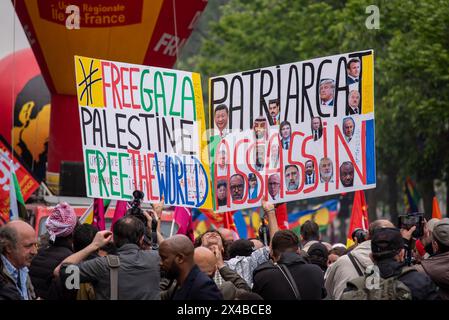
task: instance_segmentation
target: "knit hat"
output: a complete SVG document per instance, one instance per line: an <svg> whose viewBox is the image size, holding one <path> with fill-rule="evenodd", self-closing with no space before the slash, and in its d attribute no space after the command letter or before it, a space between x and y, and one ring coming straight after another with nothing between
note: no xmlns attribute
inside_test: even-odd
<svg viewBox="0 0 449 320"><path fill-rule="evenodd" d="M74 210L69 204L65 202L61 202L53 209L50 215L47 219L45 224L48 232L50 236L50 240L55 241L56 237L65 237L71 235L73 232L77 222L77 218Z"/></svg>

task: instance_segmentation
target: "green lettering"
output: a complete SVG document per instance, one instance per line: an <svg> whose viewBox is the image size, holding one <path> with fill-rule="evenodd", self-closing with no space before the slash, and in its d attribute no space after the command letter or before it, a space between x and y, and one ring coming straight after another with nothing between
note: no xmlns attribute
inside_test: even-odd
<svg viewBox="0 0 449 320"><path fill-rule="evenodd" d="M175 111L173 110L176 92L177 80L177 74L175 73L167 72L163 72L164 76L168 76L173 77L173 84L172 97L171 101L170 110L169 114L173 116L180 116L180 112Z"/></svg>
<svg viewBox="0 0 449 320"><path fill-rule="evenodd" d="M103 184L104 186L105 192L107 197L109 197L109 194L106 183L103 176L103 172L105 171L106 167L106 159L103 154L99 151L97 149L96 154L96 158L98 177L99 187L100 193L100 197L104 196L103 195ZM101 167L100 159L99 156L101 156L103 167Z"/></svg>
<svg viewBox="0 0 449 320"><path fill-rule="evenodd" d="M90 162L89 156L93 154L95 154L95 150L86 149L85 152L85 163L87 175L88 189L88 195L91 196L92 196L92 190L91 181L90 177L91 173L95 173L95 170L91 169L89 164Z"/></svg>
<svg viewBox="0 0 449 320"><path fill-rule="evenodd" d="M159 113L159 108L158 101L161 97L163 102L164 116L166 116L166 106L165 93L165 89L162 74L161 72L157 71L154 76L154 97L155 101L156 113ZM159 83L161 88L161 92L159 92L158 87L158 81Z"/></svg>
<svg viewBox="0 0 449 320"><path fill-rule="evenodd" d="M117 152L108 152L107 155L108 159L109 175L111 186L111 195L116 196L120 196L120 192L114 190L113 183L113 177L117 176L117 172L112 170L111 157L112 156L117 157Z"/></svg>
<svg viewBox="0 0 449 320"><path fill-rule="evenodd" d="M181 117L184 118L184 107L185 101L192 101L194 117L194 121L196 121L196 107L195 103L193 85L191 79L188 77L184 77L182 85L182 102ZM189 86L190 92L190 96L186 96L185 87L186 82Z"/></svg>
<svg viewBox="0 0 449 320"><path fill-rule="evenodd" d="M142 109L143 109L148 112L150 112L151 111L153 107L153 103L151 93L152 95L153 90L144 88L143 84L145 75L150 73L151 72L147 69L144 69L141 74L140 85L140 92ZM150 101L148 108L145 104L144 98L144 93L147 94L148 97Z"/></svg>
<svg viewBox="0 0 449 320"><path fill-rule="evenodd" d="M124 178L128 178L128 176L127 174L123 174L122 165L122 158L127 158L130 156L126 153L120 153L118 154L119 162L119 174L120 180L121 194L121 198L127 199L131 200L132 199L131 195L125 194L124 189L124 184L123 180Z"/></svg>

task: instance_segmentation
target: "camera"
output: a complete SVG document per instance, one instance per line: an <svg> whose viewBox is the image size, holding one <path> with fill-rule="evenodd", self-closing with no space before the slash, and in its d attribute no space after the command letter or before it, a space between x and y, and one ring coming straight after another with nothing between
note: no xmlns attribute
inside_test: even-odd
<svg viewBox="0 0 449 320"><path fill-rule="evenodd" d="M147 220L141 208L141 203L144 197L144 193L143 192L139 190L135 190L132 195L133 195L133 199L131 203L131 207L128 211L127 214L135 216L137 218L143 222L146 227L147 225Z"/></svg>
<svg viewBox="0 0 449 320"><path fill-rule="evenodd" d="M413 232L412 236L415 238L419 238L423 236L424 234L424 220L423 213L418 212L414 212L412 213L407 213L399 215L398 227L401 229L405 229L408 230L414 226L416 226L416 230Z"/></svg>
<svg viewBox="0 0 449 320"><path fill-rule="evenodd" d="M157 243L157 236L156 231L157 227L157 223L156 219L152 219L151 230L148 230L148 221L141 208L141 203L144 197L144 193L139 190L135 190L132 195L133 195L133 199L131 203L131 208L127 212L128 215L131 215L139 219L145 225L144 232L144 241L147 245L152 247L155 251L158 248Z"/></svg>

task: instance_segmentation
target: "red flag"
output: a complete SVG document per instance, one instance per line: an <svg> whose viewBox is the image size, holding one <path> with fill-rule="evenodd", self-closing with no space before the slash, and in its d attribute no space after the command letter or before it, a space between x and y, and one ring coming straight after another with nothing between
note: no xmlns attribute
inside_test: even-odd
<svg viewBox="0 0 449 320"><path fill-rule="evenodd" d="M99 198L95 198L94 200L93 215L93 220L92 225L96 227L99 231L105 230L105 208L104 204L103 199Z"/></svg>
<svg viewBox="0 0 449 320"><path fill-rule="evenodd" d="M351 218L350 221L349 231L347 237L347 247L351 247L354 243L351 237L352 234L355 229L359 228L364 230L368 230L369 223L368 218L368 214L364 191L356 191L354 195L354 199Z"/></svg>
<svg viewBox="0 0 449 320"><path fill-rule="evenodd" d="M436 196L434 197L433 198L432 214L432 218L442 219L442 216Z"/></svg>
<svg viewBox="0 0 449 320"><path fill-rule="evenodd" d="M290 229L289 228L287 210L287 204L285 203L281 203L283 204L279 204L276 208L276 217L279 229L282 230Z"/></svg>
<svg viewBox="0 0 449 320"><path fill-rule="evenodd" d="M127 201L119 200L116 202L116 206L114 214L113 219L111 226L111 231L116 221L123 217L125 215L128 208L128 204Z"/></svg>

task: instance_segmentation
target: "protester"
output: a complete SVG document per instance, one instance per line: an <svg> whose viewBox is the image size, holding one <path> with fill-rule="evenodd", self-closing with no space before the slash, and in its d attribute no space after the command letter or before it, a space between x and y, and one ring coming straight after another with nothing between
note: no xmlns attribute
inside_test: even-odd
<svg viewBox="0 0 449 320"><path fill-rule="evenodd" d="M49 235L49 241L48 246L40 249L31 264L29 273L36 293L40 298L53 300L64 299L75 299L69 293L61 288L61 283L55 280L53 274L53 270L67 257L73 254L73 232L77 223L77 218L74 210L67 202L61 202L51 212L45 223L47 231ZM71 293L76 295L76 292L72 291Z"/></svg>
<svg viewBox="0 0 449 320"><path fill-rule="evenodd" d="M319 243L315 243L309 247L308 254L308 258L310 262L310 263L314 264L318 266L322 269L323 272L326 272L328 265L327 266L329 252L328 251L327 247L323 244L318 242Z"/></svg>
<svg viewBox="0 0 449 320"><path fill-rule="evenodd" d="M422 260L420 265L415 266L417 270L428 275L439 288L438 293L441 299L449 300L449 219L446 218L438 222L436 222L432 232L431 241L434 254L427 259Z"/></svg>
<svg viewBox="0 0 449 320"><path fill-rule="evenodd" d="M71 264L76 264L80 270L80 283L90 282L94 287L97 300L107 300L111 299L111 292L113 287L118 286L117 298L121 300L133 299L140 300L156 300L160 299L160 291L159 287L160 279L159 257L156 250L142 250L145 225L137 218L133 216L125 216L118 220L113 227L113 239L114 243L117 248L117 256L119 261L117 283L111 283L110 273L117 262L112 259L110 255L103 257L99 257L85 261L89 256L107 244L112 240L112 233L108 231L101 231L96 234L92 243L82 250L70 256L64 260L61 267L56 268L55 273L60 275L61 281L65 281L67 276L66 271L67 266Z"/></svg>
<svg viewBox="0 0 449 320"><path fill-rule="evenodd" d="M268 246L264 246L252 252L250 256L237 256L228 260L224 262L229 268L237 272L249 285L251 288L253 285L253 273L256 268L263 263L269 260L269 250L270 250ZM273 204L267 202L263 202L263 209L265 214L268 218L268 223L269 233L272 235L276 233L279 229L277 222L276 215L276 210Z"/></svg>
<svg viewBox="0 0 449 320"><path fill-rule="evenodd" d="M376 229L387 227L395 227L389 220L376 220L370 224L368 232L368 239L356 247L349 253L337 259L328 269L325 284L329 299L335 300L339 300L346 286L347 281L351 280L363 275L367 267L373 264L372 260L370 259L371 245L370 237Z"/></svg>
<svg viewBox="0 0 449 320"><path fill-rule="evenodd" d="M174 300L222 300L223 297L217 286L212 279L202 272L194 262L194 247L191 241L185 235L176 235L167 239L162 242L159 249L160 261L160 267L166 274L168 278L176 280L176 285L172 295L167 299Z"/></svg>
<svg viewBox="0 0 449 320"><path fill-rule="evenodd" d="M32 300L37 298L29 274L28 268L31 264L32 260L37 253L37 238L34 229L25 221L15 220L8 223L0 228L0 256L2 263L2 278L4 278L4 283L2 291L6 298L12 298L17 297L12 288L11 284L14 285L21 299L26 300Z"/></svg>
<svg viewBox="0 0 449 320"><path fill-rule="evenodd" d="M327 261L328 267L332 264L340 257L346 254L346 247L342 244L341 245L335 246L335 244L329 252L328 257L328 263Z"/></svg>
<svg viewBox="0 0 449 320"><path fill-rule="evenodd" d="M90 224L83 224L75 227L73 235L73 246L74 252L80 251L87 247L93 240L98 230L96 227ZM90 283L81 283L80 287L77 291L76 300L96 300L94 286ZM99 249L98 251L93 253L86 258L86 260L94 259L99 256L105 256L105 254L99 252L103 249Z"/></svg>
<svg viewBox="0 0 449 320"><path fill-rule="evenodd" d="M325 297L324 280L324 272L316 265L308 263L300 254L299 240L296 234L290 230L280 230L275 233L272 239L271 246L271 260L260 265L254 272L254 281L253 292L257 293L265 300L318 300Z"/></svg>
<svg viewBox="0 0 449 320"><path fill-rule="evenodd" d="M209 276L216 284L220 290L225 300L234 300L238 290L250 291L251 290L246 282L234 271L230 269L222 263L219 265L218 259L212 251L204 247L197 247L194 252L194 261L201 271ZM221 277L215 277L218 272Z"/></svg>
<svg viewBox="0 0 449 320"><path fill-rule="evenodd" d="M237 256L249 256L254 252L254 248L255 246L253 242L249 240L245 239L240 239L235 241L230 245L229 250L229 258L233 258Z"/></svg>
<svg viewBox="0 0 449 320"><path fill-rule="evenodd" d="M415 268L404 267L405 255L404 240L399 229L390 227L375 229L370 242L372 254L370 255L379 273L375 272L371 274L361 276L348 282L347 287L342 296L344 300L417 300L434 300L438 298L436 287L430 278L424 273L417 272ZM375 283L376 285L370 283L370 288L367 287L368 280L367 277L381 277Z"/></svg>
<svg viewBox="0 0 449 320"><path fill-rule="evenodd" d="M301 241L303 245L303 251L308 252L310 246L320 241L319 227L317 223L311 220L308 220L301 225L300 233L301 237Z"/></svg>

